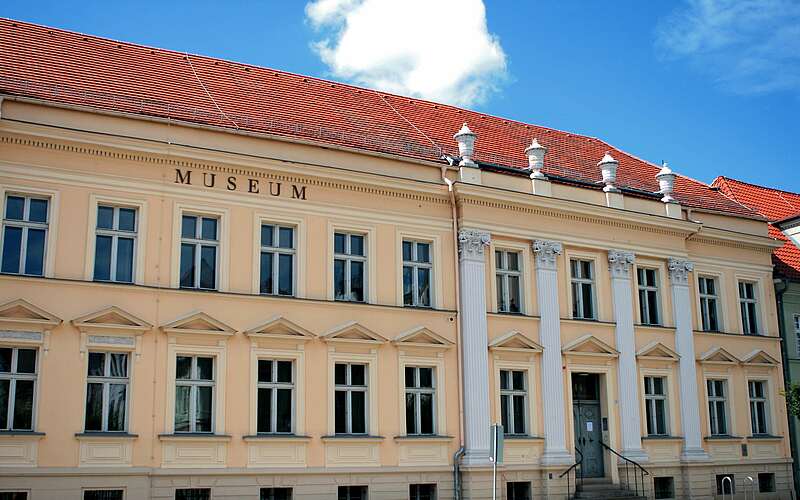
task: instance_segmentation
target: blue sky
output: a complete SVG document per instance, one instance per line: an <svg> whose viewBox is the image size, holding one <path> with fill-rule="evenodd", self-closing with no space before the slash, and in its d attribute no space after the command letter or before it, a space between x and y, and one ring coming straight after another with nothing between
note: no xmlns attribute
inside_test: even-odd
<svg viewBox="0 0 800 500"><path fill-rule="evenodd" d="M132 2L6 0L0 7L0 15L133 42L218 57L310 75L350 81L459 104L500 116L602 138L626 151L656 163L666 159L677 172L708 182L720 174L800 193L800 124L800 4L795 0L692 0L674 2L594 1L523 2L464 0L451 3L427 0L401 14L375 0L350 0L219 2L208 1Z"/></svg>

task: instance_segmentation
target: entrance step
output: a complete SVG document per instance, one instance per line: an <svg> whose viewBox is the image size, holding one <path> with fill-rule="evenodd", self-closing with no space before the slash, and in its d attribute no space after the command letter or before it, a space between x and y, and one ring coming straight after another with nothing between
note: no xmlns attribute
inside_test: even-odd
<svg viewBox="0 0 800 500"><path fill-rule="evenodd" d="M591 479L584 479L583 484L578 486L575 497L577 499L619 500L646 500L646 497L638 495L624 488L617 484L613 484L610 479L602 478L593 478Z"/></svg>

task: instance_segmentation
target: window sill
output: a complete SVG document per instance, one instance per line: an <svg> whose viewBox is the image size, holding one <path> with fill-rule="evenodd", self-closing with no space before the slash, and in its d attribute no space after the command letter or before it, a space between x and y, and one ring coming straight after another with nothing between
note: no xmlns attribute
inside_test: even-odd
<svg viewBox="0 0 800 500"><path fill-rule="evenodd" d="M743 438L739 436L729 435L714 435L710 436L706 436L703 440L710 441L741 441Z"/></svg>
<svg viewBox="0 0 800 500"><path fill-rule="evenodd" d="M334 441L359 441L378 442L386 439L382 436L367 435L355 434L339 434L337 435L330 435L322 436L321 438L323 442Z"/></svg>
<svg viewBox="0 0 800 500"><path fill-rule="evenodd" d="M642 436L641 440L664 441L681 441L685 438L681 436L663 435L650 435L646 436Z"/></svg>
<svg viewBox="0 0 800 500"><path fill-rule="evenodd" d="M75 433L75 437L78 439L137 439L139 434L132 434L125 432L100 432L86 431L88 432Z"/></svg>
<svg viewBox="0 0 800 500"><path fill-rule="evenodd" d="M509 441L543 441L544 437L530 435L522 434L504 434L504 440Z"/></svg>
<svg viewBox="0 0 800 500"><path fill-rule="evenodd" d="M159 440L164 441L230 441L232 437L230 435L206 433L174 433L172 434L159 434L158 436Z"/></svg>
<svg viewBox="0 0 800 500"><path fill-rule="evenodd" d="M43 432L27 431L13 430L4 430L0 432L0 438L5 436L10 437L28 437L40 439L47 435Z"/></svg>
<svg viewBox="0 0 800 500"><path fill-rule="evenodd" d="M451 441L455 438L453 436L437 435L407 435L395 436L393 439L396 441Z"/></svg>
<svg viewBox="0 0 800 500"><path fill-rule="evenodd" d="M783 436L779 436L767 434L759 434L755 435L752 435L747 437L748 440L755 440L768 441L770 440L779 441L784 439Z"/></svg>
<svg viewBox="0 0 800 500"><path fill-rule="evenodd" d="M578 324L595 324L604 326L608 327L612 327L616 326L616 322L612 321L603 321L596 319L592 319L574 318L568 317L566 318L561 318L561 321L568 323L572 322Z"/></svg>
<svg viewBox="0 0 800 500"><path fill-rule="evenodd" d="M258 441L262 440L283 441L281 440L290 441L310 441L312 436L289 434L270 434L264 433L262 434L250 435L246 435L241 438L245 441Z"/></svg>

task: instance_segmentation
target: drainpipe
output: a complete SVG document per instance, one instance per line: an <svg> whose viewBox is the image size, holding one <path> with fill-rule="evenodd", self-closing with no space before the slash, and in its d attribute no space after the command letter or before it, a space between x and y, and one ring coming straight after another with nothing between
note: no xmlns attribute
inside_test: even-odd
<svg viewBox="0 0 800 500"><path fill-rule="evenodd" d="M458 260L458 221L457 206L454 188L455 181L451 180L447 177L447 167L442 166L441 171L441 178L448 188L451 209L452 225L452 239L455 256L453 260L453 268L455 295L456 322L457 368L459 424L459 448L453 457L454 491L455 500L461 500L462 496L461 488L460 461L465 452L464 431L463 387L461 337L461 326L460 317L461 313L460 298L460 278ZM450 157L444 157L452 167L454 159Z"/></svg>
<svg viewBox="0 0 800 500"><path fill-rule="evenodd" d="M773 280L775 289L778 319L779 332L782 340L781 353L784 382L785 390L788 391L791 383L788 359L788 353L786 352L787 342L787 333L785 329L783 296L788 288L788 280L784 278L777 278ZM799 475L796 437L796 418L787 412L788 421L790 436L790 447L791 453L794 458L792 465L793 479L794 488L795 492L800 491L800 486L798 483L798 475Z"/></svg>

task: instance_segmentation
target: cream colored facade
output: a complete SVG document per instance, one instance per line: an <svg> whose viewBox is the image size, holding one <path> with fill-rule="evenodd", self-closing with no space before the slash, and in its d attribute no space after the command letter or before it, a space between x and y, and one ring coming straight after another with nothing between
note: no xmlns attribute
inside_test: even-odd
<svg viewBox="0 0 800 500"><path fill-rule="evenodd" d="M774 473L775 492L762 497L789 498L791 471L780 352L767 227L763 222L677 208L655 201L461 167L444 169L454 185L451 199L440 165L157 121L89 112L6 98L0 109L0 189L4 203L8 194L32 195L50 200L43 277L0 274L0 347L33 348L37 353L33 431L0 431L0 491L27 491L32 499L79 499L85 489L124 489L126 499L173 498L177 488L211 488L212 498L258 498L260 487L292 487L295 498L334 498L339 485L365 485L371 499L408 499L410 484L436 484L438 499L453 498L454 454L471 439L464 425L488 434L489 423L501 420L500 370L517 370L527 374L526 435L507 439L498 483L505 496L507 482L530 482L534 497L564 498L567 484L560 475L570 464L544 459L550 425L562 428L567 453L575 455L572 374L597 374L604 443L621 452L624 438L620 405L618 317L633 317L636 401L626 401L627 415L638 415L649 490L654 477L673 477L676 498L713 498L716 494L716 475L733 473L739 495L759 473ZM128 353L128 395L125 433L85 432L87 364L90 352ZM97 205L135 208L138 216L132 284L93 282ZM214 358L213 433L175 433L176 359L179 355ZM183 214L207 215L219 221L217 291L179 289L181 218ZM258 359L293 362L292 434L266 435L257 433ZM259 231L262 223L284 224L296 230L294 297L259 296ZM367 366L366 434L341 436L335 433L334 374L336 362ZM670 258L693 262L687 279L696 377L697 401L682 401L676 322L685 309L673 309ZM365 304L333 300L334 235L348 231L366 237ZM432 367L435 381L434 434L410 437L406 433L404 367ZM463 385L463 401L487 405L488 421L476 423L468 410L462 419L460 355L474 315L485 318L486 343L473 350L486 356L488 395ZM431 243L431 308L403 308L402 249L403 239ZM452 217L455 200L459 227L489 234L480 245L484 288L457 281L459 258ZM498 313L495 253L499 249L520 253L521 313ZM572 319L571 258L593 262L596 321ZM666 380L666 436L648 438L643 380L650 375ZM656 269L661 326L640 325L636 268ZM543 357L549 348L560 359L564 420L545 423L551 384L543 384ZM609 251L631 252L630 309L615 310ZM726 381L729 427L724 438L711 438L707 386L708 379ZM698 279L706 275L717 279L721 333L702 333ZM479 457L461 467L464 498L491 498L489 464ZM749 409L748 380L765 381L769 433L753 437ZM737 287L741 280L754 285L761 336L744 336ZM697 407L704 460L682 460L685 432L683 404ZM558 288L539 289L534 240L561 243L552 258ZM542 296L557 299L560 353L541 338ZM603 476L621 480L611 453L603 452ZM476 293L485 297L486 311L458 311Z"/></svg>

